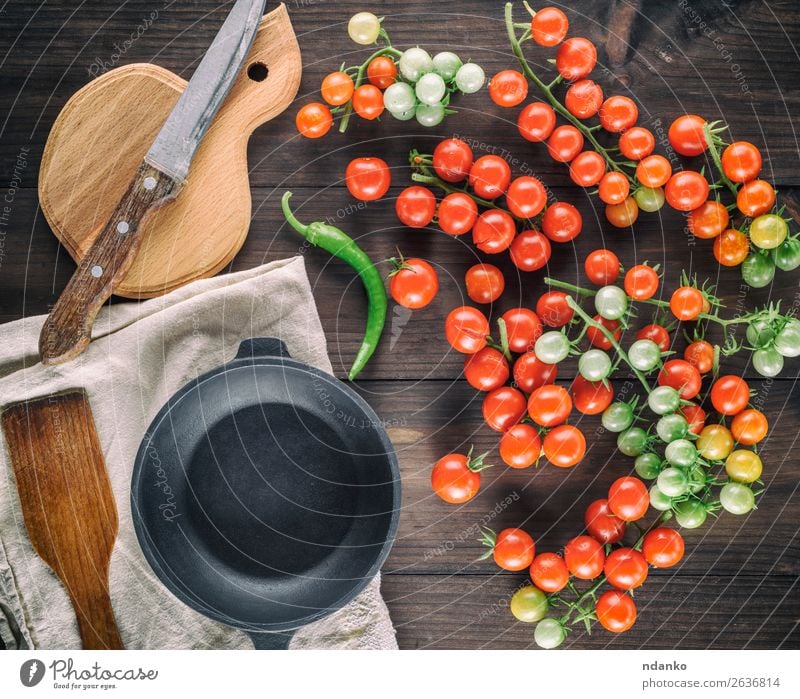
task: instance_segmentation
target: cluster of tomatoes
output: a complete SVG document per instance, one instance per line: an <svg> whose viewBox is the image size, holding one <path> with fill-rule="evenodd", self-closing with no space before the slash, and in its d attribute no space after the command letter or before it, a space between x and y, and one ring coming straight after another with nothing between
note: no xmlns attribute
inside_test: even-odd
<svg viewBox="0 0 800 699"><path fill-rule="evenodd" d="M562 645L572 623L595 619L608 631L619 633L629 630L636 620L637 610L630 592L643 584L647 579L649 567L666 568L676 565L684 555L684 539L675 529L653 525L630 546L623 543L629 523L641 521L649 508L648 490L641 480L631 475L616 480L609 489L607 497L592 502L585 511L586 533L568 540L561 553L545 552L537 554L534 540L528 533L518 528L505 529L497 534L488 529L482 540L499 568L511 571L528 570L532 584L518 588L510 602L511 613L521 622L537 623L533 638L539 646L549 649ZM592 586L583 592L578 592L575 583L589 580ZM600 592L607 583L611 589ZM554 611L558 618L547 616Z"/></svg>
<svg viewBox="0 0 800 699"><path fill-rule="evenodd" d="M415 229L427 226L435 219L442 231L453 236L461 236L471 232L473 242L478 249L487 254L497 254L507 250L514 264L522 271L535 271L545 266L551 255L551 242L564 243L575 239L582 230L582 218L577 209L569 203L560 201L548 204L548 193L543 183L535 177L526 174L512 179L512 172L507 160L497 155L487 154L476 158L469 144L459 138L448 138L439 143L430 157L412 152L410 160L417 172L416 179L434 183L448 193L438 201L430 188L420 185L409 186L398 197L396 208L399 221ZM504 196L504 209L496 203ZM495 288L496 299L503 291ZM524 230L518 232L519 223ZM463 189L455 186L465 184Z"/></svg>

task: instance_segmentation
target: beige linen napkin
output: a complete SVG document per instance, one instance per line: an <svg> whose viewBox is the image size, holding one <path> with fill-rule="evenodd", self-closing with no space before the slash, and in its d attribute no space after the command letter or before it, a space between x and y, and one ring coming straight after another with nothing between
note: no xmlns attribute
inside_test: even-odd
<svg viewBox="0 0 800 699"><path fill-rule="evenodd" d="M240 340L260 336L280 336L294 358L331 372L324 337L301 256L245 271L195 282L165 296L140 303L125 303L103 308L95 323L92 344L77 360L49 368L38 362L37 341L45 316L26 318L0 327L0 405L76 387L87 389L119 513L119 533L111 561L110 594L123 642L128 649L186 648L253 648L246 634L202 617L172 596L157 580L142 555L132 525L129 495L133 460L148 424L171 394L193 378L234 358ZM0 451L0 636L8 648L80 649L76 618L61 583L31 548L22 517L13 474L3 441ZM334 614L297 631L291 648L397 648L394 631L376 579L351 604Z"/></svg>

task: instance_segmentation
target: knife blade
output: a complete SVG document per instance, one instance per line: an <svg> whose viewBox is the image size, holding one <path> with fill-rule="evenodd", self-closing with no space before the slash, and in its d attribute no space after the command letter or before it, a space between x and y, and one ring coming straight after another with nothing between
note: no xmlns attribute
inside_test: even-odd
<svg viewBox="0 0 800 699"><path fill-rule="evenodd" d="M187 177L192 159L202 139L235 80L255 38L266 0L237 0L218 33L156 137L110 219L97 236L46 319L39 338L39 351L43 364L58 364L78 356L89 345L93 322L99 310L128 271L141 242L142 222L155 210L177 196Z"/></svg>

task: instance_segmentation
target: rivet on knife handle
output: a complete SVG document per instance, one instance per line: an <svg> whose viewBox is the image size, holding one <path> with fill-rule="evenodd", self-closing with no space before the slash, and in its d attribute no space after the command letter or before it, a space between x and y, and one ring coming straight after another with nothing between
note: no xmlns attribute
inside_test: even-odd
<svg viewBox="0 0 800 699"><path fill-rule="evenodd" d="M90 342L92 324L99 310L112 293L115 285L124 277L133 261L141 240L140 226L148 214L177 195L179 185L174 179L143 162L109 221L95 240L65 288L46 320L40 336L39 349L43 364L57 364L73 358L80 354Z"/></svg>

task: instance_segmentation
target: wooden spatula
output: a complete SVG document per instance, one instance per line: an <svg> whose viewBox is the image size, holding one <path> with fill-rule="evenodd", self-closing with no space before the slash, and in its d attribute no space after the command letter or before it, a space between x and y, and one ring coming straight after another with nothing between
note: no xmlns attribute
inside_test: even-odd
<svg viewBox="0 0 800 699"><path fill-rule="evenodd" d="M118 530L118 516L90 406L84 391L73 391L10 405L2 409L2 425L15 474L26 527L34 549L64 583L76 613L84 649L123 649L108 591L108 576L111 552Z"/></svg>

